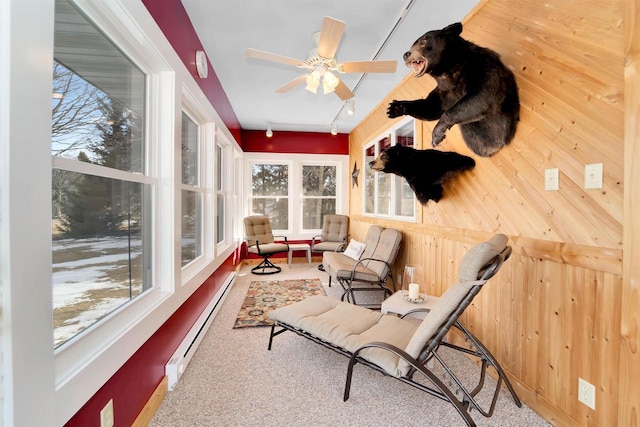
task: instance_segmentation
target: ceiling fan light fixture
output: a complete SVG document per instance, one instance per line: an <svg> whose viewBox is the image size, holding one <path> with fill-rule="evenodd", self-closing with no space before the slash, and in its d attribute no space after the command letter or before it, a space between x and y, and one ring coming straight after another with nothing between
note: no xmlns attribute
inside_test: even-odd
<svg viewBox="0 0 640 427"><path fill-rule="evenodd" d="M332 73L328 71L324 73L323 80L323 88L324 94L326 94L334 92L339 83L339 79Z"/></svg>
<svg viewBox="0 0 640 427"><path fill-rule="evenodd" d="M307 74L306 81L307 85L306 85L305 89L315 94L317 93L317 89L320 83L321 75L317 70L314 70L313 72L308 75Z"/></svg>

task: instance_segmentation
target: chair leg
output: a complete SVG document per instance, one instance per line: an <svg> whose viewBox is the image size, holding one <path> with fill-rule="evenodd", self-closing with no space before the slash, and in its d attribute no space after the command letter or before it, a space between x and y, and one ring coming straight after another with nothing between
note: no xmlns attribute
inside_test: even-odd
<svg viewBox="0 0 640 427"><path fill-rule="evenodd" d="M515 403L519 407L523 406L506 374L490 352L485 346L458 321L453 325L465 334L465 339L471 340L472 345L476 347L477 351L483 355L482 360L488 362L495 369L499 377L503 380Z"/></svg>
<svg viewBox="0 0 640 427"><path fill-rule="evenodd" d="M270 261L268 257L265 257L261 263L251 269L253 274L261 275L265 275L274 274L280 272L281 268L275 265Z"/></svg>

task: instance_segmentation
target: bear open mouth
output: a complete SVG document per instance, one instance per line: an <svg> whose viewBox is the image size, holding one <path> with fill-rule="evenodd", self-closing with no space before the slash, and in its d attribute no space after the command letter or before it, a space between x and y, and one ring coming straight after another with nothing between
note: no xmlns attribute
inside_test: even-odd
<svg viewBox="0 0 640 427"><path fill-rule="evenodd" d="M419 77L423 75L425 71L426 67L426 61L422 59L418 60L415 60L409 61L405 64L409 67L413 69L415 77Z"/></svg>

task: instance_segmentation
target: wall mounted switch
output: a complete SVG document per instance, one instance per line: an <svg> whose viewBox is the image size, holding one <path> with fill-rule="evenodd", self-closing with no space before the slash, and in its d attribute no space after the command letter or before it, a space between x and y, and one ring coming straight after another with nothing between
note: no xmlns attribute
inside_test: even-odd
<svg viewBox="0 0 640 427"><path fill-rule="evenodd" d="M603 163L598 163L596 164L591 164L585 165L585 176L584 189L601 189L603 185Z"/></svg>
<svg viewBox="0 0 640 427"><path fill-rule="evenodd" d="M553 168L551 169L545 169L545 190L548 191L559 190L559 173L558 168Z"/></svg>

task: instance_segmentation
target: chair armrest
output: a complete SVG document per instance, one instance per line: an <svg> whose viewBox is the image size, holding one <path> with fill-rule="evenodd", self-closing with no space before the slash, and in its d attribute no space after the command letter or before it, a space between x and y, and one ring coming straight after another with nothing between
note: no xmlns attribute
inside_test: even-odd
<svg viewBox="0 0 640 427"><path fill-rule="evenodd" d="M391 270L391 265L386 261L380 259L372 258L362 258L357 261L354 265L352 269L352 278L354 274L355 274L357 266L365 261L373 261L383 263Z"/></svg>
<svg viewBox="0 0 640 427"><path fill-rule="evenodd" d="M274 238L274 242L276 238L281 238L279 239L284 240L285 244L288 244L288 241L286 236L273 236Z"/></svg>
<svg viewBox="0 0 640 427"><path fill-rule="evenodd" d="M428 308L416 308L418 309L413 309L407 312L400 317L403 319L411 314L420 313L428 313L432 310Z"/></svg>
<svg viewBox="0 0 640 427"><path fill-rule="evenodd" d="M316 239L319 243L321 240L321 235L317 235L312 237L311 248L312 251L314 251L314 247L316 243Z"/></svg>

